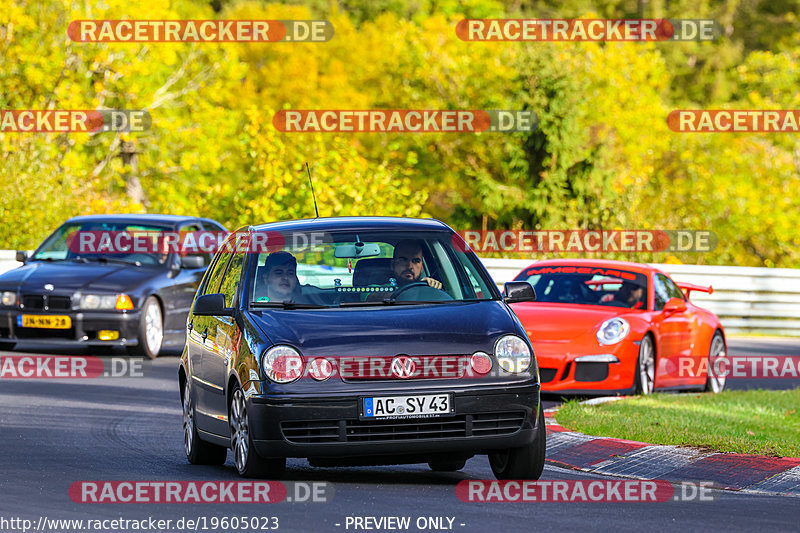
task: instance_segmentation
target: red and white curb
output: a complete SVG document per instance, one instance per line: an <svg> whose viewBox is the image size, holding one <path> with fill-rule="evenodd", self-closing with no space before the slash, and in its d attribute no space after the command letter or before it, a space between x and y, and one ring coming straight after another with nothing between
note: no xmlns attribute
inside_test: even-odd
<svg viewBox="0 0 800 533"><path fill-rule="evenodd" d="M544 410L547 433L547 462L556 466L593 473L637 479L658 479L678 482L685 481L709 481L724 489L749 493L800 497L800 458L772 457L732 453L708 452L697 449L676 446L656 445L614 438L592 436L566 430L555 419L557 407ZM623 398L616 398L591 400L590 403L600 403Z"/></svg>

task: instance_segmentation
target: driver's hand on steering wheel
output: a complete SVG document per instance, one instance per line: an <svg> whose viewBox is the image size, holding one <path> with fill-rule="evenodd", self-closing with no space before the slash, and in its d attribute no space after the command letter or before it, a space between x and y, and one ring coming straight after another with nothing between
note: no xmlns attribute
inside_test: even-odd
<svg viewBox="0 0 800 533"><path fill-rule="evenodd" d="M442 289L442 284L441 282L429 277L426 277L419 280L426 283L431 287L435 289Z"/></svg>

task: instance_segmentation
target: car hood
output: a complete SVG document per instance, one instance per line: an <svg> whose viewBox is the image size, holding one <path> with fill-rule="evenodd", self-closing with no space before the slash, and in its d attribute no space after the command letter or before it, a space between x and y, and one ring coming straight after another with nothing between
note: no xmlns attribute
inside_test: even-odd
<svg viewBox="0 0 800 533"><path fill-rule="evenodd" d="M153 269L140 267L111 264L60 262L56 263L32 262L23 266L0 275L0 287L9 290L17 290L36 293L42 291L45 284L52 284L57 291L73 291L89 289L104 291L112 291L125 290L137 285L154 274Z"/></svg>
<svg viewBox="0 0 800 533"><path fill-rule="evenodd" d="M335 356L391 356L399 354L414 355L471 354L478 350L491 353L497 338L503 334L519 332L513 316L501 302L496 301L356 308L339 308L320 310L289 310L265 309L251 312L253 319L274 344L288 344L296 347L306 355Z"/></svg>
<svg viewBox="0 0 800 533"><path fill-rule="evenodd" d="M629 314L632 310L624 308L581 305L568 305L549 303L521 303L510 305L521 321L532 342L569 342L584 335L594 334L601 323L613 317Z"/></svg>

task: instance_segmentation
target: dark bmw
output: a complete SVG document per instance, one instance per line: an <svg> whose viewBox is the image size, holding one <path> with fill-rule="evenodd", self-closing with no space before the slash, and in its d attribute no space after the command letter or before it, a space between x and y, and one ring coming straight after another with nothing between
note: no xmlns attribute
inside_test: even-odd
<svg viewBox="0 0 800 533"><path fill-rule="evenodd" d="M192 217L161 215L95 215L71 218L57 229L28 257L22 251L16 257L25 265L0 275L0 349L12 349L18 341L31 341L69 346L124 346L132 353L155 358L164 347L184 345L185 340L185 320L197 287L212 257L211 253L187 254L185 248L161 245L170 244L165 237L206 232L208 237L225 231L225 227L212 220Z"/></svg>
<svg viewBox="0 0 800 533"><path fill-rule="evenodd" d="M187 322L188 335L178 374L183 402L185 450L191 464L222 464L231 448L239 474L249 477L279 477L284 471L287 457L307 458L312 466L394 464L426 462L435 471L459 471L474 454L486 454L498 479L539 479L545 459L545 431L537 364L528 338L508 303L533 300L533 290L527 282L509 282L502 296L477 257L447 225L435 220L354 217L281 222L237 230L217 254L201 283Z"/></svg>

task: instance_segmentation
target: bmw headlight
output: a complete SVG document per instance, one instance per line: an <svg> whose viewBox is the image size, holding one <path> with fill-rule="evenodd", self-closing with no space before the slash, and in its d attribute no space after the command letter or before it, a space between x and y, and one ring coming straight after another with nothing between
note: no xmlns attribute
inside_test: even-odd
<svg viewBox="0 0 800 533"><path fill-rule="evenodd" d="M296 380L302 375L304 363L302 356L294 349L288 346L275 346L267 351L262 358L261 365L263 371L267 378L277 383L285 384Z"/></svg>
<svg viewBox="0 0 800 533"><path fill-rule="evenodd" d="M16 293L11 291L4 291L0 296L0 302L5 306L14 306L17 300Z"/></svg>
<svg viewBox="0 0 800 533"><path fill-rule="evenodd" d="M618 343L626 337L630 331L630 326L628 322L621 318L612 318L602 323L598 329L596 336L598 342L602 345L609 345Z"/></svg>
<svg viewBox="0 0 800 533"><path fill-rule="evenodd" d="M499 366L509 373L521 373L527 371L531 365L532 355L531 351L526 342L519 337L514 335L507 335L500 338L497 342L494 350Z"/></svg>
<svg viewBox="0 0 800 533"><path fill-rule="evenodd" d="M106 295L86 294L81 297L80 302L80 309L115 309L117 299L117 295Z"/></svg>

